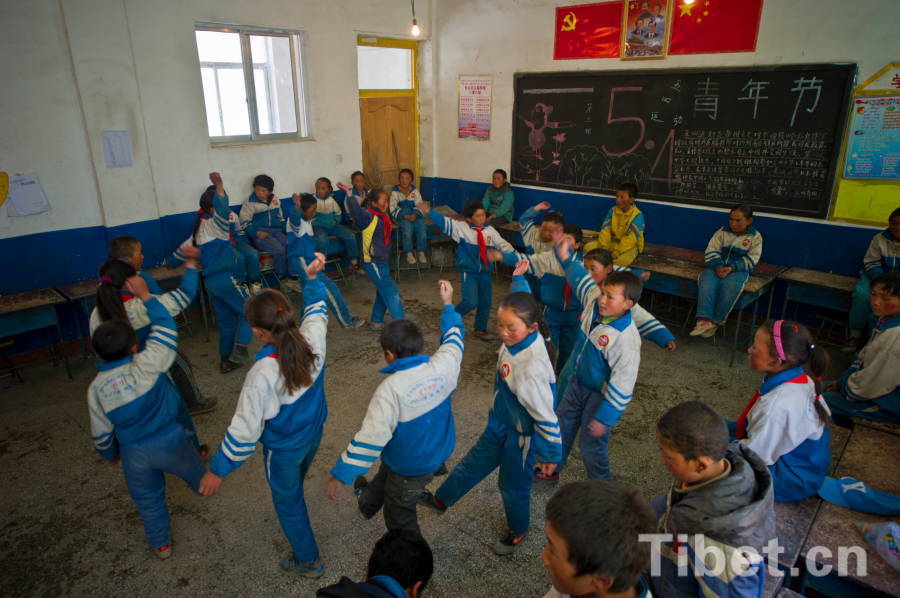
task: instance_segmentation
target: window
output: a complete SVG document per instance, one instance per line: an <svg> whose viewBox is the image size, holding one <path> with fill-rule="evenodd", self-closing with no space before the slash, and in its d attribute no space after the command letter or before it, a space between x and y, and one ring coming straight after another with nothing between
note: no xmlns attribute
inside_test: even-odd
<svg viewBox="0 0 900 598"><path fill-rule="evenodd" d="M309 137L301 52L301 36L300 32L198 24L195 32L198 51L209 135L212 142L251 141Z"/></svg>
<svg viewBox="0 0 900 598"><path fill-rule="evenodd" d="M358 83L359 89L380 90L413 90L413 50L409 48L387 47L362 45L358 45Z"/></svg>

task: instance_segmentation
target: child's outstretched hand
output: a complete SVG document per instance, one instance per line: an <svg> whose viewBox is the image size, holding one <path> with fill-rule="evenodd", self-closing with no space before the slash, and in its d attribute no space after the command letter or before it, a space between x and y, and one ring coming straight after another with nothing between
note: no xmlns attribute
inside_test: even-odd
<svg viewBox="0 0 900 598"><path fill-rule="evenodd" d="M143 301L148 299L152 296L144 279L138 275L136 275L127 279L125 283L124 288Z"/></svg>
<svg viewBox="0 0 900 598"><path fill-rule="evenodd" d="M323 270L325 265L325 255L316 251L315 258L307 267L306 271L307 277L311 280L316 278L317 274Z"/></svg>
<svg viewBox="0 0 900 598"><path fill-rule="evenodd" d="M595 437L601 437L607 434L609 427L598 420L592 419L588 426L588 431L590 436Z"/></svg>
<svg viewBox="0 0 900 598"><path fill-rule="evenodd" d="M557 231L554 235L553 240L559 258L564 261L568 259L571 255L571 249L567 240L561 231Z"/></svg>
<svg viewBox="0 0 900 598"><path fill-rule="evenodd" d="M350 194L350 189L345 183L338 181L336 184L338 188L339 189L343 191L349 196Z"/></svg>
<svg viewBox="0 0 900 598"><path fill-rule="evenodd" d="M644 271L641 275L640 277L642 281L647 281L650 277L652 272L648 271Z"/></svg>
<svg viewBox="0 0 900 598"><path fill-rule="evenodd" d="M527 273L530 267L530 263L528 259L523 259L518 261L513 271L513 276L518 276L523 275Z"/></svg>
<svg viewBox="0 0 900 598"><path fill-rule="evenodd" d="M209 174L209 178L212 184L218 187L223 185L223 180L221 174L218 172L212 172Z"/></svg>
<svg viewBox="0 0 900 598"><path fill-rule="evenodd" d="M293 194L292 195L292 199L294 207L297 211L301 209L301 198L299 193L295 193Z"/></svg>
<svg viewBox="0 0 900 598"><path fill-rule="evenodd" d="M333 501L335 501L339 498L340 490L345 485L336 478L332 476L329 480L327 484L326 494L327 498Z"/></svg>
<svg viewBox="0 0 900 598"><path fill-rule="evenodd" d="M666 346L666 350L669 352L673 352L677 350L677 345L675 341L670 341Z"/></svg>
<svg viewBox="0 0 900 598"><path fill-rule="evenodd" d="M536 211L545 211L551 209L551 204L548 202L544 201L536 205L535 208Z"/></svg>
<svg viewBox="0 0 900 598"><path fill-rule="evenodd" d="M486 252L487 259L492 262L499 262L503 260L503 253L497 249L489 248L485 250Z"/></svg>
<svg viewBox="0 0 900 598"><path fill-rule="evenodd" d="M440 295L443 305L452 305L453 301L453 288L450 282L446 280L439 280L439 289Z"/></svg>
<svg viewBox="0 0 900 598"><path fill-rule="evenodd" d="M416 204L416 208L423 214L428 214L430 211L430 206L427 202L423 201L418 201Z"/></svg>
<svg viewBox="0 0 900 598"><path fill-rule="evenodd" d="M219 490L224 479L208 470L202 478L199 485L198 493L202 496L210 496L216 494Z"/></svg>

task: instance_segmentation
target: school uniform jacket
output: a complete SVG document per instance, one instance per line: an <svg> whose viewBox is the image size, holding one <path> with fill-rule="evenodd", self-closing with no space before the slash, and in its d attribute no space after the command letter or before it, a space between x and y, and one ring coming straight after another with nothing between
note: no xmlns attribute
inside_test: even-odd
<svg viewBox="0 0 900 598"><path fill-rule="evenodd" d="M538 211L535 207L531 207L524 212L519 220L521 228L521 234L526 247L530 253L536 254L545 252L553 248L553 243L542 241L540 237L540 226L535 223L536 218L543 213L550 210Z"/></svg>
<svg viewBox="0 0 900 598"><path fill-rule="evenodd" d="M761 257L763 240L761 234L751 226L745 234L737 235L726 226L721 228L713 235L708 244L705 253L705 260L708 267L713 268L723 266L731 267L735 272L752 272Z"/></svg>
<svg viewBox="0 0 900 598"><path fill-rule="evenodd" d="M885 230L874 236L864 257L864 271L871 279L882 273L888 272L892 272L900 270L900 242L895 241L889 230Z"/></svg>
<svg viewBox="0 0 900 598"><path fill-rule="evenodd" d="M229 209L229 217L231 240L236 247L245 247L251 245L246 232L240 222L238 215L233 211Z"/></svg>
<svg viewBox="0 0 900 598"><path fill-rule="evenodd" d="M772 475L775 491L775 500L779 502L790 502L803 499L817 492L830 466L831 458L827 428L815 408L816 394L813 380L806 374L801 365L768 377L751 400L751 405L747 413L745 437L739 441L756 453L769 468Z"/></svg>
<svg viewBox="0 0 900 598"><path fill-rule="evenodd" d="M187 268L181 279L179 288L175 290L155 296L171 316L175 316L179 314L190 305L196 295L199 281L198 271L194 268ZM142 346L150 332L151 319L146 306L141 299L126 292L120 292L125 310L131 325L137 334L139 342ZM91 335L102 322L97 308L95 307L90 314L89 323L89 328Z"/></svg>
<svg viewBox="0 0 900 598"><path fill-rule="evenodd" d="M180 425L177 420L182 400L166 373L174 361L177 347L177 331L174 321L158 298L153 297L144 304L152 327L144 348L136 354L114 361L101 362L98 366L99 372L88 389L88 404L90 416L91 434L97 451L104 460L113 460L118 456L120 447L141 443L160 435L167 434Z"/></svg>
<svg viewBox="0 0 900 598"><path fill-rule="evenodd" d="M569 306L565 311L571 311L573 303L579 312L583 312L584 308L582 298L587 297L588 301L594 301L600 293L600 289L583 265L583 256L576 251L571 258L578 264L577 283L573 285L568 283L565 270L558 259L555 248L545 252L528 257L531 264L530 272L541 279L542 288L541 299L553 309L562 310L565 304L566 284L571 288ZM675 339L667 327L646 310L636 303L631 311L633 320L641 337L651 341L664 348ZM631 271L627 268L613 266L615 271Z"/></svg>
<svg viewBox="0 0 900 598"><path fill-rule="evenodd" d="M224 272L232 274L243 270L243 260L232 244L230 216L233 212L229 208L227 195L221 196L215 193L213 201L213 214L203 213L199 214L201 221L195 237L188 237L167 260L170 267L174 267L186 261L181 247L195 245L201 250L200 261L204 278Z"/></svg>
<svg viewBox="0 0 900 598"><path fill-rule="evenodd" d="M871 337L868 342L858 354L851 366L842 377L841 384L844 396L851 401L871 401L885 398L885 406L893 405L892 411L900 417L900 351L900 315L892 318L876 320Z"/></svg>
<svg viewBox="0 0 900 598"><path fill-rule="evenodd" d="M247 374L238 401L235 413L216 454L213 458L210 469L216 475L224 477L243 464L255 451L256 443L260 442L269 450L283 451L298 450L312 442L320 436L327 414L324 390L327 322L326 296L324 284L314 279L307 282L303 292L304 308L300 331L316 356L312 368L312 385L287 394L280 371L279 356L272 345L265 346L256 354L256 362Z"/></svg>
<svg viewBox="0 0 900 598"><path fill-rule="evenodd" d="M440 348L431 356L419 355L398 359L380 371L390 375L376 389L360 429L338 460L330 474L349 486L357 476L364 475L379 457L390 470L402 476L415 477L432 473L451 455L455 446L455 432L451 398L456 388L463 355L463 325L461 316L456 313L452 304L444 307L440 322L442 332Z"/></svg>
<svg viewBox="0 0 900 598"><path fill-rule="evenodd" d="M416 187L412 186L410 193L405 195L398 185L393 186L390 196L389 207L390 213L394 220L399 222L405 216L414 214L423 219L423 214L416 208L416 203L422 200L422 196Z"/></svg>
<svg viewBox="0 0 900 598"><path fill-rule="evenodd" d="M584 307L579 330L579 339L569 361L575 359L574 372L580 384L603 395L604 399L593 418L610 427L616 424L632 398L640 363L640 353L641 337L633 320L634 309L628 311L622 317L603 325L596 301L601 289L589 278L585 280L586 270L570 256L564 263L567 279L573 285Z"/></svg>
<svg viewBox="0 0 900 598"><path fill-rule="evenodd" d="M632 204L627 212L623 212L615 205L610 208L601 226L598 241L600 247L623 254L636 248L638 253L643 252L644 246L644 238L645 222L643 214L636 205Z"/></svg>
<svg viewBox="0 0 900 598"><path fill-rule="evenodd" d="M391 237L386 234L383 219L367 209L362 208L357 202L355 196L348 196L345 201L356 228L362 232L362 251L364 263L390 264L390 251ZM384 214L389 219L390 215Z"/></svg>
<svg viewBox="0 0 900 598"><path fill-rule="evenodd" d="M242 205L240 211L240 223L249 236L256 237L258 228L273 228L284 229L284 218L282 212L282 202L291 201L291 198L273 198L267 203L259 200L253 192Z"/></svg>
<svg viewBox="0 0 900 598"><path fill-rule="evenodd" d="M312 222L312 226L331 229L340 224L343 212L338 202L330 192L325 198L321 198L316 195L317 205L317 210Z"/></svg>
<svg viewBox="0 0 900 598"><path fill-rule="evenodd" d="M478 244L478 235L474 227L467 222L458 221L444 216L436 210L431 210L429 215L433 222L448 236L458 243L456 266L461 272L472 273L488 273L494 271L494 264L490 260L486 266L480 256ZM481 229L487 249L497 249L504 254L503 262L513 267L522 256L516 252L512 246L490 225L486 225Z"/></svg>
<svg viewBox="0 0 900 598"><path fill-rule="evenodd" d="M287 255L288 258L301 258L309 262L313 260L317 248L313 230L314 221L305 220L302 216L302 211L293 206L286 224L286 229L288 238Z"/></svg>

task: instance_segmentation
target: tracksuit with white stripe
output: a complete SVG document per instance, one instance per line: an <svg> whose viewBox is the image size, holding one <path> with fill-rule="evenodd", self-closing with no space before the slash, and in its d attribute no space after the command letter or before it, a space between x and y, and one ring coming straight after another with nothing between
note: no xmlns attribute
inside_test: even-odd
<svg viewBox="0 0 900 598"><path fill-rule="evenodd" d="M307 283L304 295L304 308L300 331L316 356L312 370L312 385L286 394L275 346L267 345L256 354L256 362L247 374L238 401L235 413L210 467L211 472L224 478L240 466L254 453L257 442L263 444L265 473L272 492L273 503L282 528L293 550L295 559L304 563L315 562L319 554L309 518L303 492L303 481L318 449L327 415L327 408L324 391L327 317L324 286L316 279Z"/></svg>
<svg viewBox="0 0 900 598"><path fill-rule="evenodd" d="M391 191L389 206L389 210L395 222L397 222L401 233L403 251L408 252L417 251L424 252L428 250L427 237L427 226L424 219L424 215L417 209L416 204L423 199L416 186L412 186L410 191L407 195L400 189L399 185L394 185ZM416 220L410 221L405 218L408 214L417 216Z"/></svg>
<svg viewBox="0 0 900 598"><path fill-rule="evenodd" d="M143 303L150 322L150 332L146 339L144 349L136 354L115 361L101 362L98 366L99 371L88 390L91 433L97 451L103 459L110 461L121 455L123 472L129 492L142 518L148 543L155 549L171 543L171 530L165 495L165 473L180 476L196 493L205 468L191 440L191 432L182 424L180 415L184 410L184 403L166 373L175 358L177 343L177 330L173 319L159 299L154 297Z"/></svg>
<svg viewBox="0 0 900 598"><path fill-rule="evenodd" d="M206 290L210 295L220 333L219 344L219 354L223 357L229 357L235 344L248 345L252 337L252 331L244 316L244 304L248 296L247 290L239 281L243 276L244 269L243 260L232 244L230 238L230 210L228 204L228 197L215 194L213 201L213 214L201 213L198 217L202 220L195 236L187 239L182 245L194 245L200 249L200 260ZM169 266L174 267L185 260L180 246L169 259Z"/></svg>
<svg viewBox="0 0 900 598"><path fill-rule="evenodd" d="M723 325L738 299L752 271L760 259L762 248L762 235L751 226L745 234L737 235L726 226L717 231L710 240L705 252L705 260L707 267L700 275L698 281L697 317L710 320L719 325ZM723 278L719 278L714 269L721 266L730 267L734 270Z"/></svg>
<svg viewBox="0 0 900 598"><path fill-rule="evenodd" d="M560 463L562 453L559 426L554 410L556 381L545 343L539 332L535 331L514 346L502 345L498 356L494 385L494 403L488 415L487 427L476 443L458 463L446 480L435 493L435 497L448 507L454 504L483 479L499 466L499 485L509 529L517 535L526 532L530 525L530 497L534 463ZM516 276L513 282L511 292L529 292L524 277Z"/></svg>
<svg viewBox="0 0 900 598"><path fill-rule="evenodd" d="M346 255L354 264L359 258L359 246L355 234L350 230L341 224L343 213L340 204L330 192L324 199L316 195L317 205L317 210L312 222L317 251L328 256L329 236L333 234L343 246Z"/></svg>
<svg viewBox="0 0 900 598"><path fill-rule="evenodd" d="M595 479L611 479L608 457L608 443L613 428L632 399L640 362L641 337L634 319L638 305L616 319L601 317L597 303L601 290L581 264L571 256L563 263L567 279L575 290L584 308L581 317L578 342L561 376L567 378L566 386L556 412L561 428L563 447L563 461L556 471L561 471L580 429L580 449L588 476ZM609 427L603 436L593 437L587 429L594 419ZM656 326L657 322L650 316L644 327L651 333L663 334Z"/></svg>
<svg viewBox="0 0 900 598"><path fill-rule="evenodd" d="M291 201L291 197L280 199L273 196L268 203L259 200L252 192L241 206L239 217L241 226L252 240L258 249L273 254L276 275L281 279L287 275L286 253L287 239L284 230L284 217L282 211L282 204ZM267 237L261 240L258 236L260 232L266 233Z"/></svg>
<svg viewBox="0 0 900 598"><path fill-rule="evenodd" d="M244 269L247 282L258 283L262 283L262 277L259 260L259 251L252 246L247 234L242 225L237 214L231 211L230 220L232 240L235 248L240 254L244 261Z"/></svg>
<svg viewBox="0 0 900 598"><path fill-rule="evenodd" d="M303 218L301 210L292 204L287 224L288 244L287 252L288 264L288 269L291 274L297 276L302 289L306 287L309 280L306 274L306 268L315 258L317 246L312 222ZM353 318L339 289L335 283L325 272L321 270L316 277L324 286L326 290L326 301L329 308L341 327L346 327L351 325Z"/></svg>
<svg viewBox="0 0 900 598"><path fill-rule="evenodd" d="M503 239L492 226L475 227L467 222L462 222L446 217L436 210L432 210L429 215L433 222L448 236L458 243L456 266L460 270L462 283L462 299L455 310L463 316L477 308L475 323L475 332L486 332L492 304L492 275L495 265L482 254L482 249L497 249L504 254L504 263L513 267L521 257L507 241ZM479 247L479 237L484 245Z"/></svg>
<svg viewBox="0 0 900 598"><path fill-rule="evenodd" d="M888 228L874 236L863 259L863 269L860 273L859 281L854 289L849 319L850 329L860 331L866 328L871 311L870 300L871 280L883 273L889 272L900 271L900 241L894 239Z"/></svg>
<svg viewBox="0 0 900 598"><path fill-rule="evenodd" d="M368 471L380 457L382 463L377 475L365 488L359 498L360 508L367 517L373 517L383 506L385 523L388 529L410 529L419 531L416 514L416 505L420 494L433 477L433 473L451 456L455 445L455 432L452 403L462 361L464 329L461 316L449 305L444 307L440 322L442 335L440 347L432 356L418 355L399 358L380 371L389 375L376 389L360 429L338 460L330 474L348 486Z"/></svg>
<svg viewBox="0 0 900 598"><path fill-rule="evenodd" d="M552 241L542 241L540 235L541 225L535 222L538 217L550 210L543 210L539 211L534 207L530 207L520 217L519 222L521 229L521 235L527 252L529 256L539 254L548 251L554 247ZM534 296L543 303L541 283L533 274L529 273L526 277Z"/></svg>

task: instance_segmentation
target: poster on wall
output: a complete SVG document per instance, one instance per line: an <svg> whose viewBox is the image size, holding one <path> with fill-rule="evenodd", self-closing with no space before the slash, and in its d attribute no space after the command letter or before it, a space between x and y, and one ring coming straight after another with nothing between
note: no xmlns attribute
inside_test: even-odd
<svg viewBox="0 0 900 598"><path fill-rule="evenodd" d="M622 48L621 55L623 59L654 58L665 58L666 52L667 26L670 12L668 0L642 1L628 0L624 12L622 34Z"/></svg>
<svg viewBox="0 0 900 598"><path fill-rule="evenodd" d="M461 75L458 81L458 137L481 140L486 140L490 139L491 119L491 105L492 79L488 76L471 76Z"/></svg>
<svg viewBox="0 0 900 598"><path fill-rule="evenodd" d="M863 179L900 179L900 94L887 96L864 96L854 98L848 137L844 177Z"/></svg>

